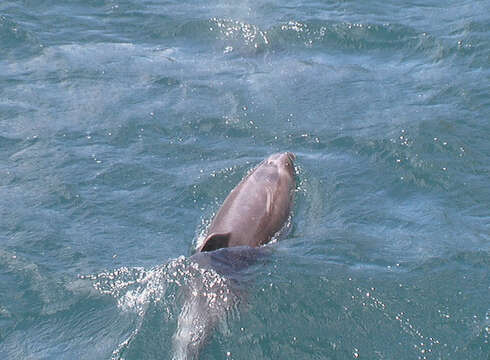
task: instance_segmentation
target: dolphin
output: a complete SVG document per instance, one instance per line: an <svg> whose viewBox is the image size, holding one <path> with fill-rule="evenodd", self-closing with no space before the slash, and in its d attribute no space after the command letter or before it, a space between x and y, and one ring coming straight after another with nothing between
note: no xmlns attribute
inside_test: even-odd
<svg viewBox="0 0 490 360"><path fill-rule="evenodd" d="M229 194L213 220L208 230L208 234L201 246L198 248L198 252L205 252L227 247L244 246L256 247L268 243L271 239L284 225L290 214L295 186L294 154L290 152L272 154L263 161L242 180Z"/></svg>
<svg viewBox="0 0 490 360"><path fill-rule="evenodd" d="M240 279L239 272L254 262L259 254L256 248L269 242L285 225L291 212L295 187L294 153L289 152L272 154L249 172L229 194L213 219L207 231L207 236L196 252L190 259L204 269L214 269L213 280L203 283L203 277L190 282L187 291L187 296L177 320L177 328L172 341L173 359L184 360L197 359L201 349L207 341L214 327L232 311L240 300L236 293L236 280Z"/></svg>

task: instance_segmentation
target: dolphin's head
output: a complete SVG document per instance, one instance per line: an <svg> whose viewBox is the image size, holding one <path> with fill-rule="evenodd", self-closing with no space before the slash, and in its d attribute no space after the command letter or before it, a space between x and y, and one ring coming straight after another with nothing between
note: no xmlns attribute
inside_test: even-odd
<svg viewBox="0 0 490 360"><path fill-rule="evenodd" d="M294 164L295 156L292 152L284 152L282 153L278 153L270 155L266 160L265 163L270 166L274 166L278 169L280 174L287 174L293 178L295 174Z"/></svg>

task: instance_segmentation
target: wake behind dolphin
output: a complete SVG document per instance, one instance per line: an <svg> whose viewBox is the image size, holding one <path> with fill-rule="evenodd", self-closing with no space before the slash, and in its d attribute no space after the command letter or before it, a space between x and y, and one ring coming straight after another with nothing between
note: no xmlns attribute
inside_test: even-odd
<svg viewBox="0 0 490 360"><path fill-rule="evenodd" d="M206 238L191 259L204 268L208 268L228 278L237 278L237 273L256 259L261 254L256 248L269 242L285 225L290 215L295 187L294 155L289 152L271 155L245 176L242 180L229 194L208 228ZM235 291L229 291L231 282L226 286L227 295L222 297L223 288L218 284L210 291L204 291L203 284L197 279L189 283L187 297L178 318L177 330L173 338L173 359L197 359L200 351L208 339L213 329L236 305L239 299Z"/></svg>

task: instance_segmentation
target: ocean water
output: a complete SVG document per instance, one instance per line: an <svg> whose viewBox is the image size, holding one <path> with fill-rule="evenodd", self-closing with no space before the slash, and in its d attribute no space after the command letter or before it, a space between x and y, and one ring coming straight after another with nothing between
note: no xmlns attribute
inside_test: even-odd
<svg viewBox="0 0 490 360"><path fill-rule="evenodd" d="M193 288L209 297L209 310L223 309L195 357L210 359L490 359L490 307L490 0L408 1L287 1L1 0L0 9L0 359L177 359L175 340L182 330ZM196 265L190 258L222 201L249 169L273 152L289 150L296 154L297 190L289 234L267 246L254 262L230 277Z"/></svg>

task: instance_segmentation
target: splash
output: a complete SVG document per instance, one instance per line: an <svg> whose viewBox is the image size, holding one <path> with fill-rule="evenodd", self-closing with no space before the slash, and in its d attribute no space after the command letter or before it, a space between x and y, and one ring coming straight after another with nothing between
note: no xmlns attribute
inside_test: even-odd
<svg viewBox="0 0 490 360"><path fill-rule="evenodd" d="M232 289L231 281L218 273L208 265L208 262L182 256L165 264L157 266L149 270L137 267L132 268L124 267L108 272L103 272L99 274L80 277L93 280L93 285L98 292L115 298L119 309L124 312L135 314L136 320L129 336L120 343L113 352L112 359L123 359L126 351L130 348L133 341L140 335L149 307L156 307L162 315L162 321L170 322L177 319L177 326L172 341L174 359L195 358L217 325L226 330L227 316L236 316L238 300Z"/></svg>

